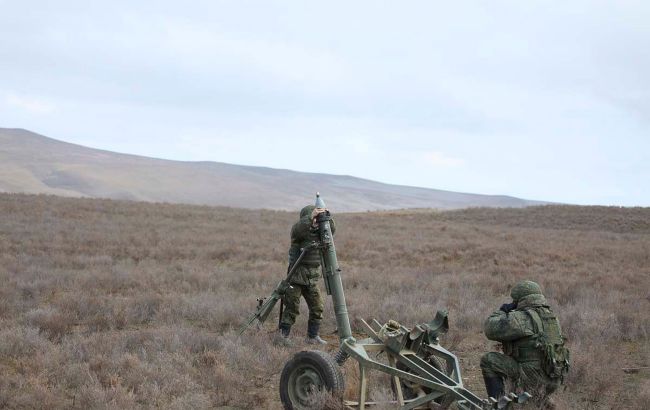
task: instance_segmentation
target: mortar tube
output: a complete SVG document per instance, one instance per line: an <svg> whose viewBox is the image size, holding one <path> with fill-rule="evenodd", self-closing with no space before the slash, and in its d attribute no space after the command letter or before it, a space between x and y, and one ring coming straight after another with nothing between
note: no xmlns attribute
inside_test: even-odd
<svg viewBox="0 0 650 410"><path fill-rule="evenodd" d="M330 220L329 212L319 215L318 220L321 240L323 260L327 277L325 279L329 284L329 289L331 293L338 331L340 341L343 342L347 340L354 342L352 335L342 281L340 268L339 268L329 220Z"/></svg>
<svg viewBox="0 0 650 410"><path fill-rule="evenodd" d="M341 276L341 271L339 267L330 224L331 217L329 210L324 213L319 214L317 220L320 232L322 261L324 265L325 280L329 291L332 297L339 336L341 343L345 340L350 340L354 342L352 335ZM315 207L320 208L327 209L325 203L317 191L316 196Z"/></svg>

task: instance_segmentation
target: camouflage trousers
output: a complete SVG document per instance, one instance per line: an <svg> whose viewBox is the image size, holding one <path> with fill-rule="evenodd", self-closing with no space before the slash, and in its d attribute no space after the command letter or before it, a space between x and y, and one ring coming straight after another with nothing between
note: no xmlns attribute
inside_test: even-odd
<svg viewBox="0 0 650 410"><path fill-rule="evenodd" d="M307 285L292 284L292 287L287 290L283 299L284 303L284 310L281 319L281 323L290 326L294 324L297 316L299 315L300 299L302 294L307 304L309 311L309 322L317 324L321 323L324 306L318 285L314 283L315 284Z"/></svg>
<svg viewBox="0 0 650 410"><path fill-rule="evenodd" d="M485 377L499 377L512 384L514 388L518 387L528 392L533 395L533 400L539 403L545 400L545 398L556 390L560 384L559 380L549 378L544 372L538 362L524 362L520 363L510 356L496 352L490 352L481 357L480 365L482 372Z"/></svg>

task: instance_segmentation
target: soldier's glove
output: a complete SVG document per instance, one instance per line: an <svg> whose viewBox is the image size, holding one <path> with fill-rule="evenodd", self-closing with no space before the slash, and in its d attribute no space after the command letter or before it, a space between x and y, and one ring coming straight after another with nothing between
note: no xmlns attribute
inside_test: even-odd
<svg viewBox="0 0 650 410"><path fill-rule="evenodd" d="M317 223L317 219L318 215L322 213L327 212L327 209L325 208L315 208L312 212L311 216L312 224L313 227L316 227Z"/></svg>
<svg viewBox="0 0 650 410"><path fill-rule="evenodd" d="M517 307L517 303L513 302L512 303L508 303L501 305L500 310L506 313L508 313L516 309Z"/></svg>

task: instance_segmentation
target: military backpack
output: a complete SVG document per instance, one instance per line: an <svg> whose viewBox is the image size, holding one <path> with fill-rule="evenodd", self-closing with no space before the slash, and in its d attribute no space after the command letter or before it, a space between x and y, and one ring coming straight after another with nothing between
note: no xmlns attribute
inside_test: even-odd
<svg viewBox="0 0 650 410"><path fill-rule="evenodd" d="M552 379L559 379L563 381L564 377L568 372L570 364L570 353L564 344L565 340L558 320L554 313L547 307L531 309L525 310L532 322L536 336L536 347L540 350L541 356L541 365L544 372Z"/></svg>

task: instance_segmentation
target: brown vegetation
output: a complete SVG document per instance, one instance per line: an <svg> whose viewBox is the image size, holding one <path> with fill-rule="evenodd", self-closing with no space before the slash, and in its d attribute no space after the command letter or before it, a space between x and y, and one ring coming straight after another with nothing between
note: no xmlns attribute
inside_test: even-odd
<svg viewBox="0 0 650 410"><path fill-rule="evenodd" d="M251 331L239 342L235 331L255 306L255 297L267 295L285 271L289 229L296 213L174 205L0 194L0 407L17 408L207 408L223 406L279 408L277 385L283 364L296 349L275 348L270 341L276 318L272 318L263 331ZM647 404L650 383L647 371L626 374L622 368L650 366L649 334L650 328L650 208L550 207L522 209L345 214L337 215L337 247L354 327L360 318L395 319L407 325L431 319L438 308L449 308L452 329L442 342L460 356L467 385L483 396L478 360L482 352L495 348L481 333L484 318L507 299L508 287L520 278L539 280L562 323L573 353L573 366L564 391L557 394L557 401L564 408L641 408ZM331 333L335 326L329 300L323 333ZM305 333L306 315L302 315L294 329L299 341ZM374 397L390 397L390 388L375 388ZM354 367L346 367L348 385L354 386Z"/></svg>

